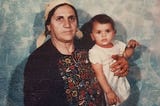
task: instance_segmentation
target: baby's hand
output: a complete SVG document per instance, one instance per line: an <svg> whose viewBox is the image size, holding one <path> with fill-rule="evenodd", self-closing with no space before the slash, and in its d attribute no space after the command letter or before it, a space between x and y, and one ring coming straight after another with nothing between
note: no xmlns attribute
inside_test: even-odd
<svg viewBox="0 0 160 106"><path fill-rule="evenodd" d="M134 48L140 45L136 40L131 39L128 43L127 46L127 47L132 48Z"/></svg>
<svg viewBox="0 0 160 106"><path fill-rule="evenodd" d="M119 102L120 104L120 99L119 98L115 93L114 91L109 91L111 92L106 93L107 101L109 105L114 105L115 103L115 105Z"/></svg>

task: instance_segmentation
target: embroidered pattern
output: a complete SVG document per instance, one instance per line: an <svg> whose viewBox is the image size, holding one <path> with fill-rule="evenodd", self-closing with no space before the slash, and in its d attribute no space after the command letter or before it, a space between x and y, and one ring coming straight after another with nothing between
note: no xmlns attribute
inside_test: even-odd
<svg viewBox="0 0 160 106"><path fill-rule="evenodd" d="M101 92L102 92L98 84L97 80L94 75L93 71L91 70L91 66L88 59L88 55L86 51L76 51L71 55L63 55L60 59L58 63L59 68L61 76L65 82L65 91L67 99L67 100L70 104L70 106L77 106L77 104L80 106L97 106L101 100Z"/></svg>

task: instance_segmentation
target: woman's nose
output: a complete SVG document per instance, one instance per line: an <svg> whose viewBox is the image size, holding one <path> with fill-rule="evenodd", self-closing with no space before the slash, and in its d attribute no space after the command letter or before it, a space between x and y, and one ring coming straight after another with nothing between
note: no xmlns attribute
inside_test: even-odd
<svg viewBox="0 0 160 106"><path fill-rule="evenodd" d="M64 21L64 27L70 27L71 25L70 21L67 19Z"/></svg>

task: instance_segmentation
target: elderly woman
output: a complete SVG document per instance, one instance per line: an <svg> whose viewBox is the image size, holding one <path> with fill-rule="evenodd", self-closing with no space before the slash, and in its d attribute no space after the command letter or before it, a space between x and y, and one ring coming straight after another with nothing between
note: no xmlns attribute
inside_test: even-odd
<svg viewBox="0 0 160 106"><path fill-rule="evenodd" d="M86 106L104 106L104 99L102 91L97 80L93 71L92 71L90 63L88 59L88 55L87 51L83 50L82 48L78 48L75 44L75 40L74 39L77 31L78 23L78 18L76 10L69 1L61 0L56 0L51 2L46 6L45 15L45 35L51 35L51 38L42 45L31 54L26 65L24 75L24 105L27 106ZM119 57L116 63L112 64L113 70L120 69L122 70L115 74L122 77L127 74L128 62L123 58ZM45 36L41 35L40 40L44 40ZM42 44L39 41L38 44Z"/></svg>

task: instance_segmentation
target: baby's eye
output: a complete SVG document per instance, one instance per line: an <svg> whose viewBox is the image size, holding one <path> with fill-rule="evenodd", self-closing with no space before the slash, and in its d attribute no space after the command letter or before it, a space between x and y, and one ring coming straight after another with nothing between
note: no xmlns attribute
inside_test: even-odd
<svg viewBox="0 0 160 106"><path fill-rule="evenodd" d="M107 29L106 31L107 33L111 32L111 30Z"/></svg>
<svg viewBox="0 0 160 106"><path fill-rule="evenodd" d="M100 31L95 32L98 34L99 34L102 32Z"/></svg>

